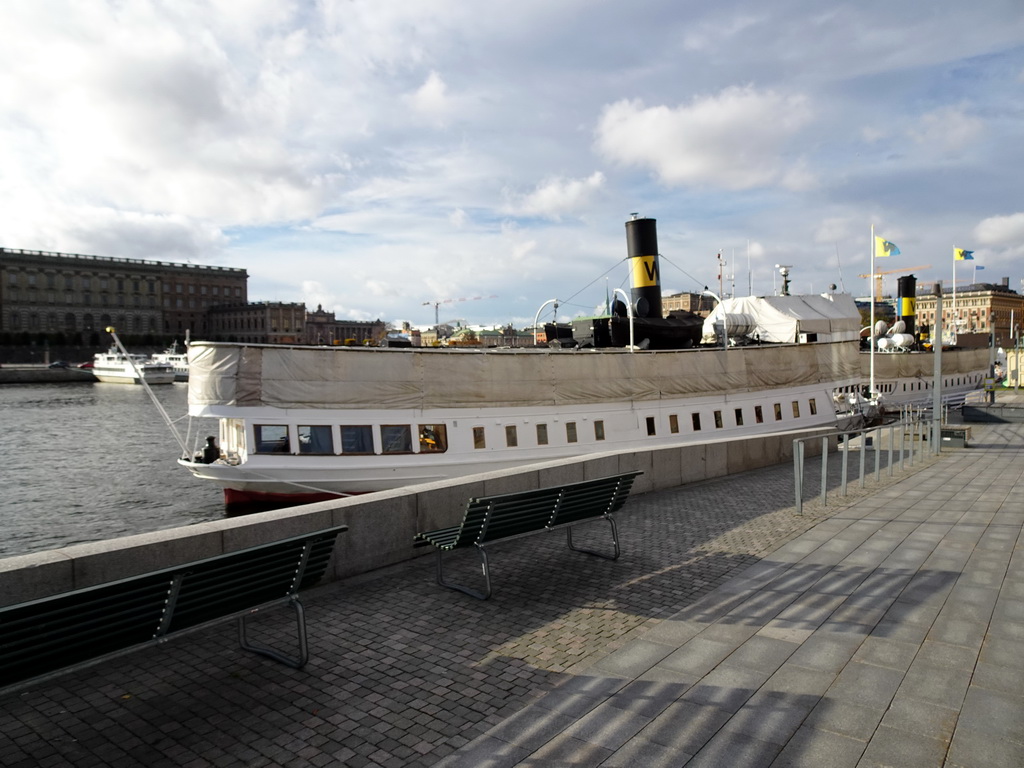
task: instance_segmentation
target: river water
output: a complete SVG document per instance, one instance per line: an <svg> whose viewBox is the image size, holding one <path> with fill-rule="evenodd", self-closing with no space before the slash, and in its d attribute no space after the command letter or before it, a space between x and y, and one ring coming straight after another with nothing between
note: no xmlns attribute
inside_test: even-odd
<svg viewBox="0 0 1024 768"><path fill-rule="evenodd" d="M0 392L0 558L75 544L224 518L222 490L197 479L175 463L181 449L143 387L100 383L2 384ZM183 436L187 433L187 384L179 383L151 388ZM217 434L215 420L197 420L192 429L199 432L200 445L207 434Z"/></svg>

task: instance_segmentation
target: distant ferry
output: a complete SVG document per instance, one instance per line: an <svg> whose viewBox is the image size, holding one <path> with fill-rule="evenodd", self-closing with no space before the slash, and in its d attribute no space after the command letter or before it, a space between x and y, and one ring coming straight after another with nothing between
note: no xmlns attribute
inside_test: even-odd
<svg viewBox="0 0 1024 768"><path fill-rule="evenodd" d="M151 360L156 363L170 365L174 372L174 380L181 382L189 381L189 369L187 357L187 352L179 352L177 348L177 343L175 342L162 353L156 353L151 356Z"/></svg>
<svg viewBox="0 0 1024 768"><path fill-rule="evenodd" d="M126 356L113 348L107 352L95 354L92 373L101 382L109 383L140 384L143 378L147 384L169 384L174 382L175 374L171 366L165 363L154 363L146 356L133 354Z"/></svg>

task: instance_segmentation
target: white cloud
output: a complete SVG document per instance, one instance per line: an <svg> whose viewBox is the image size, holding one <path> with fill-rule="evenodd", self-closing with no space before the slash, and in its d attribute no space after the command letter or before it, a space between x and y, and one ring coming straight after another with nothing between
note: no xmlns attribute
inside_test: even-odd
<svg viewBox="0 0 1024 768"><path fill-rule="evenodd" d="M959 152L977 140L983 131L984 125L980 119L970 114L963 107L946 106L923 115L918 118L916 125L908 130L908 134L917 143L944 153Z"/></svg>
<svg viewBox="0 0 1024 768"><path fill-rule="evenodd" d="M439 120L444 117L449 107L449 100L447 96L447 87L444 81L436 71L432 71L424 82L409 98L410 103L417 112L433 119Z"/></svg>
<svg viewBox="0 0 1024 768"><path fill-rule="evenodd" d="M646 107L638 100L623 100L607 106L602 113L597 130L597 148L605 158L618 164L650 169L667 185L703 185L739 190L764 186L784 180L799 164L787 157L788 144L811 119L811 111L806 96L786 95L770 90L760 91L751 86L739 87L733 86L713 96L696 97L687 105L674 108L664 106Z"/></svg>
<svg viewBox="0 0 1024 768"><path fill-rule="evenodd" d="M509 195L510 199L506 211L514 215L537 216L557 220L563 215L578 213L587 209L595 197L605 185L605 176L600 171L596 171L584 179L550 178L541 183L532 192L522 196Z"/></svg>
<svg viewBox="0 0 1024 768"><path fill-rule="evenodd" d="M974 230L974 235L982 244L997 246L1010 245L1019 246L1024 239L1024 212L1019 212L1010 215L989 217L979 223Z"/></svg>

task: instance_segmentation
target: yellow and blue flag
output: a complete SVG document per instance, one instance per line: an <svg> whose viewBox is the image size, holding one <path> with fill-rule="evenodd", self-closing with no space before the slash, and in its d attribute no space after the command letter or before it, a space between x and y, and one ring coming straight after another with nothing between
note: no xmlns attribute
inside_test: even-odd
<svg viewBox="0 0 1024 768"><path fill-rule="evenodd" d="M954 260L973 260L973 251L958 248L954 248L953 252L954 256Z"/></svg>
<svg viewBox="0 0 1024 768"><path fill-rule="evenodd" d="M899 248L894 244L880 237L875 236L875 257L887 257L893 255L898 255L901 253Z"/></svg>

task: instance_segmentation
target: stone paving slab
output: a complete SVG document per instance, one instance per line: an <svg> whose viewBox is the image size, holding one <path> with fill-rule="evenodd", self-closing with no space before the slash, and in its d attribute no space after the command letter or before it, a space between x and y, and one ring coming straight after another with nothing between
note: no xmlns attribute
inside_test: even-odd
<svg viewBox="0 0 1024 768"><path fill-rule="evenodd" d="M484 603L436 586L431 557L305 594L312 661L300 672L239 651L230 623L0 697L0 766L248 766L759 765L842 765L882 759L890 735L912 734L899 747L931 755L921 738L946 740L949 765L976 765L967 747L1005 724L1008 741L990 738L983 754L1004 760L1020 753L1019 729L989 713L1020 695L1019 627L1024 625L1024 579L1016 542L1024 516L1019 461L1005 443L1021 439L998 425L975 431L977 448L917 460L858 486L843 503L805 502L803 516L794 515L791 465L634 497L619 520L624 557L613 563L569 552L556 534L508 542L492 549L493 599ZM954 729L952 743L913 711L918 702L945 712L959 694L968 720ZM964 662L973 653L981 674L928 688L928 668ZM289 616L262 615L257 627L273 642L290 642ZM473 553L453 561L452 580L480 577ZM602 543L607 527L596 526L574 538ZM911 650L929 641L918 673ZM829 488L838 489L838 466L830 465ZM965 502L955 515L939 498ZM989 632L977 632L986 615Z"/></svg>
<svg viewBox="0 0 1024 768"><path fill-rule="evenodd" d="M927 766L1008 768L1024 764L1024 658L1010 649L1024 637L1022 529L1024 502L1024 426L1002 425L977 431L980 447L944 456L919 473L852 505L785 543L761 561L584 670L593 680L592 710L579 714L578 725L607 706L599 684L606 674L676 682L658 698L659 712L647 700L634 703L627 723L634 736L600 761L555 760L544 746L518 758L514 765L695 766ZM446 768L491 765L467 750L441 761ZM517 714L517 722L544 721L543 697ZM613 748L608 732L589 737L592 747ZM944 500L971 501L951 510ZM885 496L884 512L874 501ZM581 742L579 755L590 754Z"/></svg>

